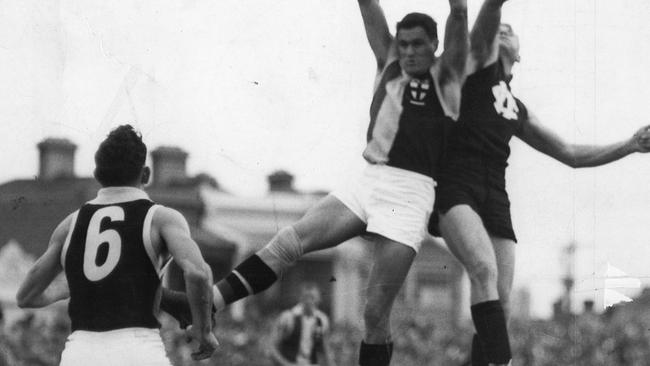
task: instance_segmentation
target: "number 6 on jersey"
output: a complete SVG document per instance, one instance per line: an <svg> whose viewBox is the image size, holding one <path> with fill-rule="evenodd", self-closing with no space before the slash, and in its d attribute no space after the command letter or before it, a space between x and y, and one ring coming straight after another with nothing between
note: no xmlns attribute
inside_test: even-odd
<svg viewBox="0 0 650 366"><path fill-rule="evenodd" d="M110 218L111 221L124 221L124 211L121 207L115 206L100 208L93 214L88 227L86 242L84 254L83 269L84 275L91 281L98 281L106 277L116 266L119 260L121 252L121 238L116 230L112 229L107 229L100 232L100 224L106 218ZM104 243L108 243L108 248L106 258L102 264L97 264L99 247Z"/></svg>

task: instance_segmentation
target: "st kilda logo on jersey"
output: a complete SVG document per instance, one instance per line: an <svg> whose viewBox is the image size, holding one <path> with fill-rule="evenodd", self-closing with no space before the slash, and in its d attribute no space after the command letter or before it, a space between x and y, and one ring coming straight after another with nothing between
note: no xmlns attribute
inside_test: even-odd
<svg viewBox="0 0 650 366"><path fill-rule="evenodd" d="M426 80L412 79L409 84L410 92L410 103L416 105L421 106L425 106L425 99L431 87L430 81Z"/></svg>

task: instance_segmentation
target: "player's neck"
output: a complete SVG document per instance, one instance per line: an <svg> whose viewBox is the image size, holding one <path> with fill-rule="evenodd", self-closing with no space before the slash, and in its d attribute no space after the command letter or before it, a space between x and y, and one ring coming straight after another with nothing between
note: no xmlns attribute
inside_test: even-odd
<svg viewBox="0 0 650 366"><path fill-rule="evenodd" d="M512 70L516 61L513 60L505 56L500 56L500 61L503 67L504 72L506 76L510 79L512 78Z"/></svg>
<svg viewBox="0 0 650 366"><path fill-rule="evenodd" d="M304 305L302 305L302 311L303 315L308 316L313 316L315 312L313 308L310 308Z"/></svg>
<svg viewBox="0 0 650 366"><path fill-rule="evenodd" d="M102 190L106 192L128 192L136 190L140 191L144 190L142 185L125 185L121 186L106 186L102 187Z"/></svg>

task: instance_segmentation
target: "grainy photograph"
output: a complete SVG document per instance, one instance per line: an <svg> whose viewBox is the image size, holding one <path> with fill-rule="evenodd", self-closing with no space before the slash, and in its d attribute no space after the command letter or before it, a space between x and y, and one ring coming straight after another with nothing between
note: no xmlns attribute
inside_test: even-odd
<svg viewBox="0 0 650 366"><path fill-rule="evenodd" d="M0 366L110 365L219 366L639 366L650 365L650 198L650 109L647 89L650 84L650 2L643 0L161 0L86 1L74 0L3 0L0 11Z"/></svg>

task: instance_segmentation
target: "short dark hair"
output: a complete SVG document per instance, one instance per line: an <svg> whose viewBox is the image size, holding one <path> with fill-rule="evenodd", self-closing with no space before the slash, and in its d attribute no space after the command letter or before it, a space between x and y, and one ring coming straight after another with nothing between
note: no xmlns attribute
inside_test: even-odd
<svg viewBox="0 0 650 366"><path fill-rule="evenodd" d="M402 20L398 22L396 27L398 34L401 29L411 29L417 27L422 27L427 35L431 40L438 40L437 24L434 19L430 16L423 13L414 12L408 14L404 16Z"/></svg>
<svg viewBox="0 0 650 366"><path fill-rule="evenodd" d="M102 186L122 186L134 183L139 177L145 164L147 152L147 146L143 143L141 134L135 130L132 126L127 124L119 126L111 131L107 137L100 145L95 155L95 177Z"/></svg>

